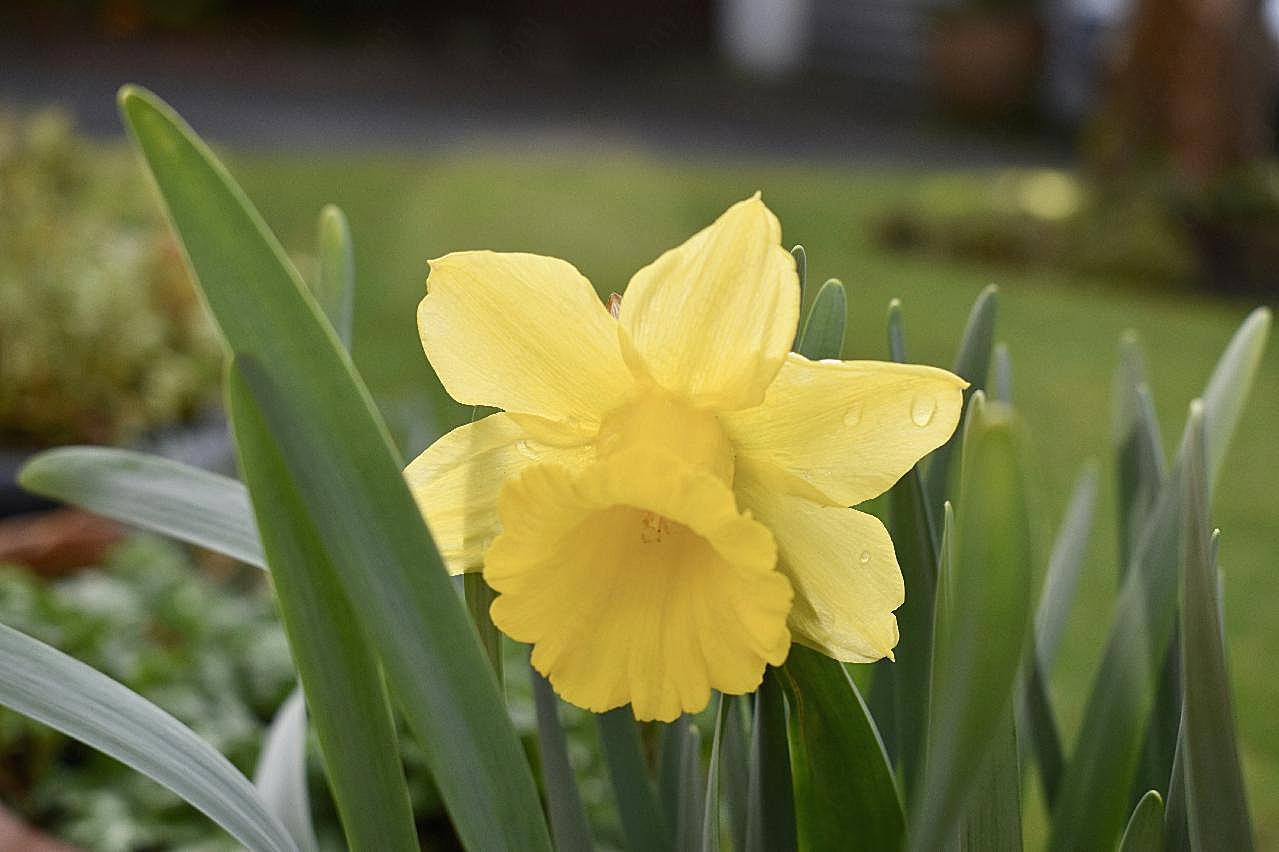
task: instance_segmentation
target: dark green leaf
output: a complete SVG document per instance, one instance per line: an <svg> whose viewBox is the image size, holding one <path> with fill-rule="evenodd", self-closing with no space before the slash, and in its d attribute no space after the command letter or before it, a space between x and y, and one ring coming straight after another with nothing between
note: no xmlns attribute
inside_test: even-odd
<svg viewBox="0 0 1279 852"><path fill-rule="evenodd" d="M670 842L651 778L646 767L636 724L630 706L624 706L597 716L604 756L613 788L626 846L629 852L655 852L670 848Z"/></svg>
<svg viewBox="0 0 1279 852"><path fill-rule="evenodd" d="M824 283L818 292L799 337L797 352L810 360L840 357L843 349L847 303L844 286L836 279L830 279Z"/></svg>
<svg viewBox="0 0 1279 852"><path fill-rule="evenodd" d="M499 684L502 683L502 636L492 621L490 614L490 608L497 595L488 585L479 571L472 571L463 575L464 596L469 614L476 629Z"/></svg>
<svg viewBox="0 0 1279 852"><path fill-rule="evenodd" d="M29 490L123 522L211 549L261 568L266 566L247 491L239 481L163 458L120 449L96 447L64 447L43 452L28 462L19 475L20 483Z"/></svg>
<svg viewBox="0 0 1279 852"><path fill-rule="evenodd" d="M1011 360L1006 342L998 342L994 349L994 357L991 395L993 400L1010 404L1012 403L1013 380Z"/></svg>
<svg viewBox="0 0 1279 852"><path fill-rule="evenodd" d="M530 665L529 667L535 706L542 774L555 849L559 852L591 852L595 847L575 776L569 758L567 740L558 711L558 701L548 681Z"/></svg>
<svg viewBox="0 0 1279 852"><path fill-rule="evenodd" d="M955 832L985 762L997 746L1012 705L1013 688L1030 627L1029 609L1031 546L1021 437L1011 412L1003 404L989 403L975 407L966 430L960 499L953 562L940 585L934 633L933 673L925 764L911 818L909 849L936 850Z"/></svg>
<svg viewBox="0 0 1279 852"><path fill-rule="evenodd" d="M721 841L720 822L720 764L725 732L732 713L732 697L719 694L717 703L709 766L707 771L704 800L705 805L702 823L701 842L700 846L701 852L720 852Z"/></svg>
<svg viewBox="0 0 1279 852"><path fill-rule="evenodd" d="M1132 813L1119 845L1119 852L1160 852L1163 848L1163 828L1164 808L1162 800L1157 790L1149 790L1141 798Z"/></svg>
<svg viewBox="0 0 1279 852"><path fill-rule="evenodd" d="M798 835L802 849L836 849L857 837L858 849L894 852L901 846L905 823L892 769L878 732L857 689L842 664L805 647L794 645L782 670L790 697L791 759L794 776L794 796Z"/></svg>
<svg viewBox="0 0 1279 852"><path fill-rule="evenodd" d="M1202 405L1192 404L1185 467L1182 520L1183 607L1181 615L1182 640L1182 667L1185 691L1184 720L1184 760L1187 818L1192 850L1226 849L1241 852L1253 849L1253 838L1240 762L1218 594L1218 579L1210 542L1212 536L1208 513L1209 486Z"/></svg>
<svg viewBox="0 0 1279 852"><path fill-rule="evenodd" d="M550 841L533 779L474 630L453 589L401 473L398 458L375 407L334 332L259 215L210 152L173 112L148 93L128 86L119 95L123 115L157 185L207 303L237 361L239 373L273 437L275 447L356 617L382 662L391 686L436 778L445 805L464 844L477 849L548 849Z"/></svg>
<svg viewBox="0 0 1279 852"><path fill-rule="evenodd" d="M253 785L219 753L166 712L115 681L55 649L6 626L0 625L0 703L107 754L163 785L200 810L253 852L294 852L298 848L286 828L265 807Z"/></svg>
<svg viewBox="0 0 1279 852"><path fill-rule="evenodd" d="M274 440L234 366L228 370L228 406L244 476L254 500L280 613L309 706L325 763L325 770L350 848L357 850L413 850L417 845L413 814L399 756L398 740L379 665L354 610L339 584L334 566Z"/></svg>
<svg viewBox="0 0 1279 852"><path fill-rule="evenodd" d="M675 848L687 852L698 852L702 849L706 808L705 791L706 777L701 768L701 733L695 725L689 724L684 728L680 760L680 792L676 817Z"/></svg>
<svg viewBox="0 0 1279 852"><path fill-rule="evenodd" d="M788 852L797 848L796 818L790 765L785 700L778 670L769 667L756 694L751 741L748 820L745 847L746 852Z"/></svg>
<svg viewBox="0 0 1279 852"><path fill-rule="evenodd" d="M964 393L965 406L975 392L984 388L990 368L996 316L998 288L991 284L982 290L971 309L952 370L956 374L970 382L970 386ZM937 512L948 493L951 461L956 449L957 436L953 436L950 440L932 453L925 477L927 503L931 511Z"/></svg>
<svg viewBox="0 0 1279 852"><path fill-rule="evenodd" d="M960 848L966 852L1019 852L1023 848L1021 815L1022 807L1018 741L1013 712L1011 706L999 723L995 743L979 775L975 780L973 792L963 819Z"/></svg>

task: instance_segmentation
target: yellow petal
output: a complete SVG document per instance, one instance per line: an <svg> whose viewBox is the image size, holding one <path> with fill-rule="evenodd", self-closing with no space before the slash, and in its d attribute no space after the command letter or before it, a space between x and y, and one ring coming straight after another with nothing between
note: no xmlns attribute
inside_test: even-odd
<svg viewBox="0 0 1279 852"><path fill-rule="evenodd" d="M778 494L754 479L743 478L735 485L742 503L771 530L777 542L780 568L790 581L795 595L788 623L795 640L844 662L871 662L891 655L899 637L894 610L904 602L904 583L890 537L880 520L854 509L818 505L803 498Z"/></svg>
<svg viewBox="0 0 1279 852"><path fill-rule="evenodd" d="M567 701L598 713L630 703L636 718L668 721L706 708L712 688L731 695L749 692L759 685L766 663L783 663L791 641L786 621L791 599L789 583L775 570L776 550L767 528L737 511L732 491L711 473L680 463L676 457L642 448L624 449L578 473L551 463L530 466L504 488L499 501L504 530L487 553L484 577L499 594L490 609L495 625L517 641L533 643L532 663Z"/></svg>
<svg viewBox="0 0 1279 852"><path fill-rule="evenodd" d="M418 309L418 325L425 353L449 394L463 404L486 405L558 420L592 422L621 401L633 383L617 344L617 325L588 282L570 263L537 255L476 251L453 253L431 261L426 294Z"/></svg>
<svg viewBox="0 0 1279 852"><path fill-rule="evenodd" d="M714 223L635 274L625 291L620 314L622 348L627 361L638 377L682 397L698 407L726 410L757 405L790 347L796 330L800 296L794 258L780 245L780 224L757 195L732 207Z"/></svg>
<svg viewBox="0 0 1279 852"><path fill-rule="evenodd" d="M761 406L721 415L720 420L735 447L738 463L773 488L839 506L852 506L885 492L922 457L945 442L952 435L960 416L965 381L947 371L927 366L868 361L814 362L791 353L769 389Z"/></svg>
<svg viewBox="0 0 1279 852"><path fill-rule="evenodd" d="M545 421L499 413L458 428L441 437L409 464L404 475L451 574L480 569L484 552L500 530L496 503L503 482L536 461L545 460L572 467L582 467L593 455L593 449L584 443L587 436L572 433Z"/></svg>

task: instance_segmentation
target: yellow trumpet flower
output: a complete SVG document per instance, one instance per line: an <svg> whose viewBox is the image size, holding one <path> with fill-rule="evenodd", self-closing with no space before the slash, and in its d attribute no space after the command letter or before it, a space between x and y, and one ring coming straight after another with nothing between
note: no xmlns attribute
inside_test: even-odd
<svg viewBox="0 0 1279 852"><path fill-rule="evenodd" d="M576 268L561 260L526 254L459 251L433 261L417 318L425 352L448 392L459 402L504 410L445 434L410 464L405 474L451 573L479 570L498 595L490 609L494 624L511 638L533 645L532 662L567 702L598 712L631 703L635 718L668 721L707 706L711 690L740 695L759 686L766 664L781 665L795 640L842 661L867 662L890 656L899 636L894 610L905 600L903 582L889 535L880 521L851 507L881 493L954 432L966 382L939 368L867 361L811 361L789 351L798 321L800 295L794 259L782 246L779 222L757 194L633 275L615 317Z"/></svg>

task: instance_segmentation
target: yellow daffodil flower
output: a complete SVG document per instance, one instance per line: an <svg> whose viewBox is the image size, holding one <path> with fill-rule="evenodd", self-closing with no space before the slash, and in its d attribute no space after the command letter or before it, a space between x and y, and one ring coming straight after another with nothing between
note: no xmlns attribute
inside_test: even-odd
<svg viewBox="0 0 1279 852"><path fill-rule="evenodd" d="M917 461L951 436L960 415L963 380L938 368L866 361L811 361L789 351L797 326L800 296L794 259L782 246L779 222L757 194L633 275L615 318L579 271L562 260L526 254L460 251L432 261L417 319L425 352L448 392L459 402L504 410L446 434L410 464L405 475L451 572L479 570L498 595L491 608L492 621L509 637L533 645L532 662L567 702L599 712L631 703L636 718L668 721L707 706L712 689L736 695L756 689L767 664L781 665L795 640L842 661L867 662L890 656L899 636L894 610L904 602L904 585L891 540L880 520L850 507L884 492Z"/></svg>

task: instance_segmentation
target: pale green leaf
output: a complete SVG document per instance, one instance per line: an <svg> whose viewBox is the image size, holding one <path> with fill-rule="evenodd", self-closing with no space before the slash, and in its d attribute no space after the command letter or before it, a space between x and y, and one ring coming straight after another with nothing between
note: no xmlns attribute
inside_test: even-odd
<svg viewBox="0 0 1279 852"><path fill-rule="evenodd" d="M819 290L805 322L796 349L799 353L810 360L837 359L841 356L844 341L847 301L844 285L835 278L825 282Z"/></svg>
<svg viewBox="0 0 1279 852"><path fill-rule="evenodd" d="M302 852L315 852L318 848L312 824L306 770L307 716L303 694L300 688L294 690L281 706L267 731L254 775L254 784L265 806L288 830Z"/></svg>
<svg viewBox="0 0 1279 852"><path fill-rule="evenodd" d="M1156 790L1149 790L1143 795L1134 809L1119 844L1119 852L1163 852L1163 830L1164 808L1161 797Z"/></svg>

